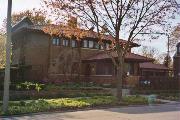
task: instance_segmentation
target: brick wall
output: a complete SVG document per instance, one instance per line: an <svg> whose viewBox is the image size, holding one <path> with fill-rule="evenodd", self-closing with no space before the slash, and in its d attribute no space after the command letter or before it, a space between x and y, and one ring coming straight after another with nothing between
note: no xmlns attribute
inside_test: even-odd
<svg viewBox="0 0 180 120"><path fill-rule="evenodd" d="M26 79L38 80L44 78L42 77L47 76L49 61L49 40L50 40L49 36L42 33L32 32L22 32L24 33L17 34L13 36L13 44L12 64L15 65L23 64L24 65L31 66L31 69L28 69L26 76L25 74Z"/></svg>

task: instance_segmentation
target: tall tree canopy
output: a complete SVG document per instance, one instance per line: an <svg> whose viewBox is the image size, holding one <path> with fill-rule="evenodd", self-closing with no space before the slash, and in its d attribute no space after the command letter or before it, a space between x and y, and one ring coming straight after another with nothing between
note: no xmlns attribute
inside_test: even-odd
<svg viewBox="0 0 180 120"><path fill-rule="evenodd" d="M171 32L170 43L170 47L174 53L177 43L180 42L180 24L178 24L174 29L172 33Z"/></svg>
<svg viewBox="0 0 180 120"><path fill-rule="evenodd" d="M21 12L12 14L12 25L14 25L21 20L22 20L22 18L26 16L27 17L29 17L32 22L36 25L44 25L52 23L51 22L51 20L47 19L45 15L46 15L46 13L39 10L34 9L32 10L28 10Z"/></svg>
<svg viewBox="0 0 180 120"><path fill-rule="evenodd" d="M46 12L41 11L43 10L38 10L34 9L32 10L28 10L20 12L14 13L12 15L12 26L16 24L17 23L22 20L23 17L29 17L30 20L36 25L46 25L51 23L51 20L46 17ZM6 28L5 30L6 26L6 20L5 18L3 25L3 29L2 27L1 32L5 32Z"/></svg>
<svg viewBox="0 0 180 120"><path fill-rule="evenodd" d="M156 48L147 46L143 46L141 50L140 48L140 54L146 57L156 59L156 55L159 54L158 50Z"/></svg>
<svg viewBox="0 0 180 120"><path fill-rule="evenodd" d="M122 93L122 83L124 67L124 56L128 51L131 45L130 43L134 41L136 36L141 32L147 31L149 32L153 31L154 33L164 27L169 25L170 19L173 19L177 11L177 5L175 4L175 0L43 0L47 10L49 8L51 13L56 15L58 19L62 22L67 20L69 16L77 17L80 24L80 27L90 29L93 25L97 33L97 37L99 41L99 44L102 44L103 39L102 37L102 33L108 34L113 38L112 41L113 48L112 51L116 51L118 57L116 59L111 55L111 51L105 51L108 55L112 56L112 60L117 70L117 96L121 101ZM120 39L123 33L127 33L126 34L127 43L121 42Z"/></svg>
<svg viewBox="0 0 180 120"><path fill-rule="evenodd" d="M5 36L0 34L0 69L4 67L5 65Z"/></svg>

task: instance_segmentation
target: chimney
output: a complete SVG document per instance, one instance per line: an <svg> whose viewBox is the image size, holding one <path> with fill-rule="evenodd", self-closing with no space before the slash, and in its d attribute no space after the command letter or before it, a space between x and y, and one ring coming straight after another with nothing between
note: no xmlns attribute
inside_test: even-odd
<svg viewBox="0 0 180 120"><path fill-rule="evenodd" d="M77 18L75 17L70 16L69 20L68 21L68 26L72 27L73 28L77 28Z"/></svg>

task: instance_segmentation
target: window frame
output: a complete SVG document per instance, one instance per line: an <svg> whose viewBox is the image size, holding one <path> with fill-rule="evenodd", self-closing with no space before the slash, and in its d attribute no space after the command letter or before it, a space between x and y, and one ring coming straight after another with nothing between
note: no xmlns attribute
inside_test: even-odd
<svg viewBox="0 0 180 120"><path fill-rule="evenodd" d="M88 40L88 48L93 49L94 47L94 41L92 40ZM91 46L90 47L90 45L91 45Z"/></svg>
<svg viewBox="0 0 180 120"><path fill-rule="evenodd" d="M62 46L68 47L69 45L69 40L67 39L63 39Z"/></svg>
<svg viewBox="0 0 180 120"><path fill-rule="evenodd" d="M113 75L114 73L114 68L112 64L113 63L105 62L100 62L102 63L97 62L96 65L96 75ZM103 68L103 69L102 70L102 68Z"/></svg>
<svg viewBox="0 0 180 120"><path fill-rule="evenodd" d="M52 40L52 45L56 46L60 46L61 44L61 39L58 37L53 37Z"/></svg>
<svg viewBox="0 0 180 120"><path fill-rule="evenodd" d="M99 45L97 41L94 41L94 49L99 49Z"/></svg>
<svg viewBox="0 0 180 120"><path fill-rule="evenodd" d="M77 40L71 40L71 46L72 48L76 48L77 47ZM73 43L75 43L73 44ZM73 45L74 45L74 46Z"/></svg>
<svg viewBox="0 0 180 120"><path fill-rule="evenodd" d="M88 40L84 39L83 42L82 47L85 48L89 48L89 45ZM86 42L86 47L85 44L85 40Z"/></svg>

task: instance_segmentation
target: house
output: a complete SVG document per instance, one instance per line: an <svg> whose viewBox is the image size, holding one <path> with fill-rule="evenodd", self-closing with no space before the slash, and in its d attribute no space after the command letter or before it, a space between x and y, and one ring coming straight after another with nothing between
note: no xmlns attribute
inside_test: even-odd
<svg viewBox="0 0 180 120"><path fill-rule="evenodd" d="M178 77L179 82L180 80L180 42L179 42L176 47L177 47L176 52L173 58L174 58L174 72L175 70L174 75L177 79Z"/></svg>
<svg viewBox="0 0 180 120"><path fill-rule="evenodd" d="M14 26L12 30L12 66L19 68L24 68L20 76L27 80L33 80L37 81L48 80L48 82L54 82L59 83L68 82L72 82L72 80L76 80L76 82L81 82L77 81L78 73L78 69L81 69L81 81L87 82L94 82L98 84L114 84L117 82L115 80L116 70L112 63L111 58L103 51L102 46L98 44L97 37L97 33L92 30L84 30L76 28L74 29L70 28L67 26L61 26L61 27L54 25L47 25L41 26L35 25L26 17ZM125 57L125 67L126 69L124 74L126 77L127 81L133 85L137 84L140 79L140 76L149 74L150 75L153 73L148 73L148 71L154 72L153 75L163 76L168 69L164 66L160 65L155 65L152 63L154 60L131 52L131 48L137 47L141 46L135 43L130 43L130 48L128 52ZM61 37L54 35L50 32L45 32L47 28L52 30L58 32L58 34L70 34L71 36L75 34L80 34L75 30L84 31L84 36L82 40L78 40L74 37L70 38L66 36ZM107 35L103 35L102 39L103 39L104 46L108 49L113 38ZM80 68L77 64L80 57L82 62L82 66ZM116 58L118 53L112 52L112 56ZM123 43L127 43L124 39L119 41ZM80 56L79 51L80 50L81 56ZM79 50L78 44L80 48Z"/></svg>

